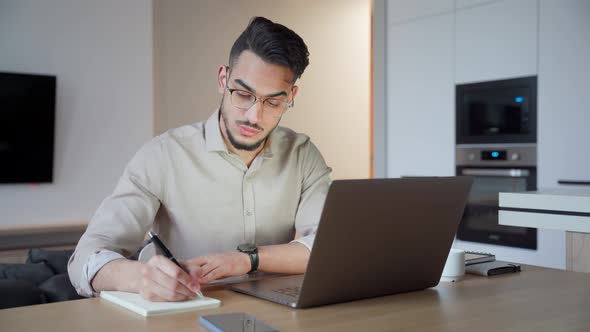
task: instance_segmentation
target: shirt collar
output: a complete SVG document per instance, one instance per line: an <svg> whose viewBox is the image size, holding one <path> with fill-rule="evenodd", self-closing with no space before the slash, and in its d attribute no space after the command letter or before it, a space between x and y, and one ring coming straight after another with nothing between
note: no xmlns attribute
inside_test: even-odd
<svg viewBox="0 0 590 332"><path fill-rule="evenodd" d="M219 108L210 116L206 122L205 127L205 138L206 148L208 152L217 151L228 152L227 148L224 142L221 132L219 124L220 119L219 114Z"/></svg>
<svg viewBox="0 0 590 332"><path fill-rule="evenodd" d="M276 130L276 127L267 138L265 144L265 145L260 153L261 157L267 159L269 159L273 157L273 150L275 139L274 139L276 135L274 135Z"/></svg>
<svg viewBox="0 0 590 332"><path fill-rule="evenodd" d="M228 153L228 150L223 138L220 127L219 123L220 119L220 111L218 108L208 119L205 124L205 142L207 151L211 152L215 151L219 151ZM274 130L268 137L265 143L265 146L259 155L263 158L268 159L273 157L273 148L275 144L273 144L274 140L273 138L276 130Z"/></svg>

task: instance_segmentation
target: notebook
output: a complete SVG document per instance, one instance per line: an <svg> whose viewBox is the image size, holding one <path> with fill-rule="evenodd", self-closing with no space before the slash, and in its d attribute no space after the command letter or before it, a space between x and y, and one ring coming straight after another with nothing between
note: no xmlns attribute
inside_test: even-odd
<svg viewBox="0 0 590 332"><path fill-rule="evenodd" d="M152 316L179 313L190 311L219 307L221 304L221 300L205 297L182 302L153 302L143 299L140 294L134 293L115 291L101 291L100 297L113 303L139 314L143 316Z"/></svg>

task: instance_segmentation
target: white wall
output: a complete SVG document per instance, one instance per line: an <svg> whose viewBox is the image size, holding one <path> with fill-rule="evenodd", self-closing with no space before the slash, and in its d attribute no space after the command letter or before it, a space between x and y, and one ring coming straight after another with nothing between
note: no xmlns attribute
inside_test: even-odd
<svg viewBox="0 0 590 332"><path fill-rule="evenodd" d="M153 124L152 59L152 13L151 0L122 1L60 0L47 1L25 0L0 0L0 71L53 74L57 76L56 136L55 146L54 183L38 185L0 185L0 225L42 224L87 221L105 196L112 191L127 162L140 145L151 137Z"/></svg>
<svg viewBox="0 0 590 332"><path fill-rule="evenodd" d="M334 171L333 178L367 178L370 174L370 122L371 0L365 0L273 0L239 1L230 0L172 1L154 1L154 11L156 110L156 132L161 132L170 128L206 119L219 104L221 96L217 93L216 72L218 66L227 64L229 51L234 41L245 28L252 16L265 16L292 29L304 39L310 52L310 64L298 84L300 88L295 101L295 107L286 113L280 124L310 136Z"/></svg>

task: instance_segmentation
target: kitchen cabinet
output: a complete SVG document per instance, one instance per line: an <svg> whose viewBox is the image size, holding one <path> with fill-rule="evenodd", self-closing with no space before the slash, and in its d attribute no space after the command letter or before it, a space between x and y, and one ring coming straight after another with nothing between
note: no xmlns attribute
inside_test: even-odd
<svg viewBox="0 0 590 332"><path fill-rule="evenodd" d="M590 139L590 61L590 1L582 0L541 0L540 26L538 92L538 160L539 188L548 188L557 187L560 179L590 181L590 155L589 151Z"/></svg>
<svg viewBox="0 0 590 332"><path fill-rule="evenodd" d="M537 0L521 0L517 1L499 1L471 8L456 10L455 37L455 83L466 83L537 75L538 5Z"/></svg>
<svg viewBox="0 0 590 332"><path fill-rule="evenodd" d="M387 20L389 24L395 24L428 17L439 14L452 12L454 9L454 0L390 0L386 2L387 12Z"/></svg>
<svg viewBox="0 0 590 332"><path fill-rule="evenodd" d="M453 14L445 14L396 25L389 25L387 29L386 70L387 138L387 177L396 177L407 175L454 175L454 102L453 65Z"/></svg>
<svg viewBox="0 0 590 332"><path fill-rule="evenodd" d="M487 0L456 0L455 3L455 9L460 9L482 5L486 5L491 3L493 1ZM505 1L503 0L496 0L497 2L501 1Z"/></svg>

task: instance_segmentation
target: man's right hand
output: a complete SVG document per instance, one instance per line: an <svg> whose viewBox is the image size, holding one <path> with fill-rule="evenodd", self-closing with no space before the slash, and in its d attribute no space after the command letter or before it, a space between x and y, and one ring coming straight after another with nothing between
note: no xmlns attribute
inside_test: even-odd
<svg viewBox="0 0 590 332"><path fill-rule="evenodd" d="M109 262L102 267L96 274L92 281L92 286L95 291L112 290L138 293L144 298L150 301L158 302L169 301L184 301L195 297L195 293L201 288L198 282L202 270L197 266L189 266L181 262L179 263L189 271L188 274L170 260L160 255L156 255L150 259L147 263L143 263L126 259L117 259Z"/></svg>
<svg viewBox="0 0 590 332"><path fill-rule="evenodd" d="M200 269L197 267L193 267L186 265L182 266L190 272L188 273L180 268L170 260L161 255L156 255L143 265L141 272L141 281L138 286L138 290L142 297L150 301L156 302L169 301L183 301L194 298L196 292L200 290L200 286L198 282L200 275Z"/></svg>

